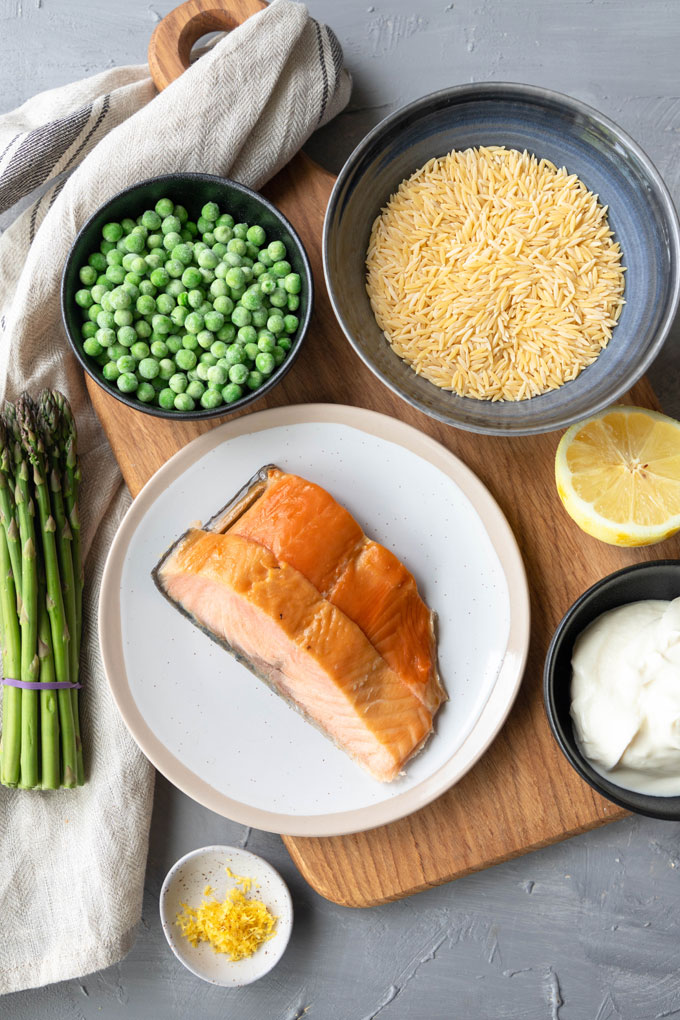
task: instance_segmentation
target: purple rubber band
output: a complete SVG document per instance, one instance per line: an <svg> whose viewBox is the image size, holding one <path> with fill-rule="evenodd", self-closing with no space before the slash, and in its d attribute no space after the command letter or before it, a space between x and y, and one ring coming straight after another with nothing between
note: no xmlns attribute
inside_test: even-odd
<svg viewBox="0 0 680 1020"><path fill-rule="evenodd" d="M81 683L59 682L34 682L24 681L13 678L2 678L2 684L19 688L33 690L78 689L82 688Z"/></svg>

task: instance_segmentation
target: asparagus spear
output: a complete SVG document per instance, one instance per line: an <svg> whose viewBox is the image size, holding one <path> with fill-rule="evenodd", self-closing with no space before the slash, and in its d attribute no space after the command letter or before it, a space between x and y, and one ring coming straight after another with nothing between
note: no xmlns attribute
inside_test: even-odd
<svg viewBox="0 0 680 1020"><path fill-rule="evenodd" d="M41 690L40 695L41 761L41 785L43 789L57 789L60 784L59 715L57 690ZM53 683L56 678L49 618L47 610L45 578L42 571L39 576L38 603L38 652L40 660L40 681Z"/></svg>
<svg viewBox="0 0 680 1020"><path fill-rule="evenodd" d="M33 467L33 479L40 523L46 580L47 604L52 641L55 670L58 682L70 682L69 638L60 578L56 536L56 526L52 511L47 480L45 451L38 427L33 403L27 395L23 395L17 404L16 415L23 447ZM61 734L62 764L62 785L70 788L77 784L77 757L74 720L71 693L70 689L60 689L57 696Z"/></svg>
<svg viewBox="0 0 680 1020"><path fill-rule="evenodd" d="M15 497L22 553L20 629L21 633L21 677L23 681L36 682L39 677L39 663L37 643L38 627L38 610L36 544L34 519L35 511L30 492L28 465L23 456L18 469ZM20 787L33 788L39 784L38 757L39 724L38 717L39 695L37 690L23 689L21 693L22 704L21 727L21 768Z"/></svg>
<svg viewBox="0 0 680 1020"><path fill-rule="evenodd" d="M19 533L15 517L15 511L13 494L15 483L13 471L12 454L4 421L0 418L0 522L6 534L16 593L19 601L21 594L21 546Z"/></svg>
<svg viewBox="0 0 680 1020"><path fill-rule="evenodd" d="M6 677L18 678L21 664L21 646L19 624L16 608L16 594L8 547L4 529L0 529L0 618L2 626L3 658L3 669ZM3 692L3 715L2 754L0 776L3 785L15 787L19 785L20 773L21 722L21 689L5 685Z"/></svg>
<svg viewBox="0 0 680 1020"><path fill-rule="evenodd" d="M52 433L60 436L60 441L54 443L53 448L60 458L62 477L63 500L71 530L71 546L74 601L75 605L75 626L71 627L71 616L68 620L74 638L70 647L70 661L72 682L77 682L79 674L79 664L82 634L82 602L84 579L81 546L81 530L78 509L78 499L81 477L80 463L77 454L77 429L70 405L65 396L58 391L44 391L41 395L41 406L51 426ZM78 780L80 786L84 781L84 770L79 715L79 691L73 688L72 695L77 750Z"/></svg>

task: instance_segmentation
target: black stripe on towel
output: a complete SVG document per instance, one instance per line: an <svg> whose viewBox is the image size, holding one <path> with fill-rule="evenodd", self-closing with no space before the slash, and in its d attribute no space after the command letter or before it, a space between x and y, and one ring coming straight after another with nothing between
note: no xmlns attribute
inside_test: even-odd
<svg viewBox="0 0 680 1020"><path fill-rule="evenodd" d="M322 72L323 84L323 89L320 114L316 123L320 123L325 113L328 99L328 94L329 90L328 81L323 44L320 27L318 23L314 20L318 48L319 58Z"/></svg>

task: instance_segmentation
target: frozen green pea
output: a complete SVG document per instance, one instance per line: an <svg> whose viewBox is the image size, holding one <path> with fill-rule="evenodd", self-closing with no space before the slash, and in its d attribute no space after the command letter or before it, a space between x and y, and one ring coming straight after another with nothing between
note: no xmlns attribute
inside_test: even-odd
<svg viewBox="0 0 680 1020"><path fill-rule="evenodd" d="M88 320L81 325L81 335L83 339L86 339L93 336L97 333L98 329L97 324Z"/></svg>
<svg viewBox="0 0 680 1020"><path fill-rule="evenodd" d="M83 341L83 348L86 354L91 357L97 357L103 352L103 348L95 337L91 337Z"/></svg>
<svg viewBox="0 0 680 1020"><path fill-rule="evenodd" d="M212 366L207 365L203 363L199 362L196 369L197 378L203 382L207 382L208 376L209 371Z"/></svg>
<svg viewBox="0 0 680 1020"><path fill-rule="evenodd" d="M147 210L142 214L141 219L142 224L150 231L156 231L160 228L162 220L157 211L153 210Z"/></svg>
<svg viewBox="0 0 680 1020"><path fill-rule="evenodd" d="M182 341L180 336L174 334L166 337L165 339L168 349L169 354L172 355L176 354L182 347Z"/></svg>
<svg viewBox="0 0 680 1020"><path fill-rule="evenodd" d="M160 264L158 267L153 269L149 277L151 282L155 287L162 288L164 287L169 283L170 277L165 267Z"/></svg>
<svg viewBox="0 0 680 1020"><path fill-rule="evenodd" d="M262 352L255 358L255 363L256 369L266 376L271 374L275 367L275 360L271 353Z"/></svg>
<svg viewBox="0 0 680 1020"><path fill-rule="evenodd" d="M199 346L205 350L209 350L215 340L215 335L211 332L207 330L202 330L196 335L196 339Z"/></svg>
<svg viewBox="0 0 680 1020"><path fill-rule="evenodd" d="M244 384L248 376L249 372L248 368L243 364L234 364L229 370L229 378L230 382L240 385Z"/></svg>
<svg viewBox="0 0 680 1020"><path fill-rule="evenodd" d="M219 313L225 316L230 316L234 309L234 302L227 294L216 296L213 303L214 310Z"/></svg>
<svg viewBox="0 0 680 1020"><path fill-rule="evenodd" d="M202 395L199 401L204 409L213 409L218 407L223 403L223 399L221 391L209 387Z"/></svg>
<svg viewBox="0 0 680 1020"><path fill-rule="evenodd" d="M206 329L212 332L217 332L224 324L224 315L214 310L206 313L204 317L204 325Z"/></svg>
<svg viewBox="0 0 680 1020"><path fill-rule="evenodd" d="M204 329L204 318L202 314L196 311L193 311L187 315L184 326L187 332L197 334Z"/></svg>
<svg viewBox="0 0 680 1020"><path fill-rule="evenodd" d="M175 365L173 361L168 358L162 358L159 362L159 377L164 380L168 380L175 374Z"/></svg>
<svg viewBox="0 0 680 1020"><path fill-rule="evenodd" d="M165 292L177 300L180 294L185 293L186 288L182 282L181 278L172 278L165 288Z"/></svg>
<svg viewBox="0 0 680 1020"><path fill-rule="evenodd" d="M293 334L297 329L299 325L299 321L298 317L292 314L287 314L284 318L284 324L285 332L289 334Z"/></svg>
<svg viewBox="0 0 680 1020"><path fill-rule="evenodd" d="M264 307L257 309L252 312L252 326L258 329L264 328L270 313L270 309Z"/></svg>
<svg viewBox="0 0 680 1020"><path fill-rule="evenodd" d="M232 322L235 326L240 327L250 325L252 320L251 313L241 305L237 305L234 309L231 318L232 318Z"/></svg>
<svg viewBox="0 0 680 1020"><path fill-rule="evenodd" d="M164 217L161 223L161 232L165 235L178 232L182 229L182 224L178 217L171 214L165 217Z"/></svg>
<svg viewBox="0 0 680 1020"><path fill-rule="evenodd" d="M152 342L150 346L150 354L157 359L165 359L167 355L168 351L166 343L157 339L156 341Z"/></svg>
<svg viewBox="0 0 680 1020"><path fill-rule="evenodd" d="M106 241L112 242L116 242L123 237L124 230L120 223L116 222L109 222L104 225L102 229L102 235Z"/></svg>
<svg viewBox="0 0 680 1020"><path fill-rule="evenodd" d="M249 287L244 294L242 300L242 305L252 312L262 307L263 301L263 294L258 284Z"/></svg>
<svg viewBox="0 0 680 1020"><path fill-rule="evenodd" d="M90 292L92 299L94 303L101 303L101 299L103 298L104 294L110 292L101 284L95 284L92 288ZM85 307L92 307L89 305Z"/></svg>
<svg viewBox="0 0 680 1020"><path fill-rule="evenodd" d="M139 288L140 295L150 296L155 297L157 293L157 288L153 285L149 279L145 279L141 281Z"/></svg>
<svg viewBox="0 0 680 1020"><path fill-rule="evenodd" d="M121 220L121 225L123 229L123 233L126 235L133 231L137 225L135 221L131 217L126 217Z"/></svg>
<svg viewBox="0 0 680 1020"><path fill-rule="evenodd" d="M168 259L164 264L165 269L171 278L181 278L184 271L184 267L182 263L177 260L172 259Z"/></svg>
<svg viewBox="0 0 680 1020"><path fill-rule="evenodd" d="M201 208L201 217L213 224L217 222L220 215L219 206L214 202L208 202Z"/></svg>
<svg viewBox="0 0 680 1020"><path fill-rule="evenodd" d="M271 295L277 288L275 280L267 274L263 274L259 279L258 283L262 293L266 295Z"/></svg>
<svg viewBox="0 0 680 1020"><path fill-rule="evenodd" d="M249 361L254 362L255 359L260 352L260 350L257 343L247 343L244 348L244 353L246 357Z"/></svg>
<svg viewBox="0 0 680 1020"><path fill-rule="evenodd" d="M230 322L225 322L225 324L215 335L216 338L225 342L226 343L230 343L236 338L236 327Z"/></svg>
<svg viewBox="0 0 680 1020"><path fill-rule="evenodd" d="M122 374L134 372L136 370L137 364L134 358L130 355L126 354L117 359L116 363L119 370Z"/></svg>
<svg viewBox="0 0 680 1020"><path fill-rule="evenodd" d="M171 254L172 258L181 262L184 266L188 267L191 263L193 258L193 249L191 245L187 243L180 243L173 248Z"/></svg>
<svg viewBox="0 0 680 1020"><path fill-rule="evenodd" d="M142 315L153 315L156 310L156 304L155 299L150 295L141 293L136 302L136 310Z"/></svg>
<svg viewBox="0 0 680 1020"><path fill-rule="evenodd" d="M240 399L243 394L242 386L233 382L222 388L222 397L226 403L230 404Z"/></svg>
<svg viewBox="0 0 680 1020"><path fill-rule="evenodd" d="M203 241L211 250L215 243L216 243L216 239L213 231L206 231L203 235Z"/></svg>
<svg viewBox="0 0 680 1020"><path fill-rule="evenodd" d="M193 351L183 348L175 354L175 362L178 368L183 371L187 371L194 368L197 363L196 355Z"/></svg>
<svg viewBox="0 0 680 1020"><path fill-rule="evenodd" d="M257 331L253 325L248 325L239 328L237 335L238 342L243 346L257 342Z"/></svg>
<svg viewBox="0 0 680 1020"><path fill-rule="evenodd" d="M75 292L75 302L81 307L87 309L95 302L89 289L81 289Z"/></svg>
<svg viewBox="0 0 680 1020"><path fill-rule="evenodd" d="M145 248L145 237L137 232L133 232L128 234L124 242L128 252L136 254L140 254Z"/></svg>
<svg viewBox="0 0 680 1020"><path fill-rule="evenodd" d="M143 381L139 383L136 393L136 398L145 403L150 403L155 399L156 392L151 382Z"/></svg>
<svg viewBox="0 0 680 1020"><path fill-rule="evenodd" d="M169 198L165 197L158 200L155 206L155 211L162 219L173 214L174 210L174 203Z"/></svg>
<svg viewBox="0 0 680 1020"><path fill-rule="evenodd" d="M89 320L96 322L98 316L103 310L101 304L95 303L89 307L86 311L86 313Z"/></svg>
<svg viewBox="0 0 680 1020"><path fill-rule="evenodd" d="M267 319L267 330L273 334L277 335L284 332L285 326L284 318L280 314L274 313Z"/></svg>
<svg viewBox="0 0 680 1020"><path fill-rule="evenodd" d="M127 253L122 256L122 264L127 273L131 271L131 261L137 257L134 253Z"/></svg>
<svg viewBox="0 0 680 1020"><path fill-rule="evenodd" d="M229 381L229 371L219 365L215 365L208 369L207 378L209 385L219 389Z"/></svg>
<svg viewBox="0 0 680 1020"><path fill-rule="evenodd" d="M266 240L266 234L263 228L258 225L251 225L246 232L246 237L249 242L259 248L263 246Z"/></svg>
<svg viewBox="0 0 680 1020"><path fill-rule="evenodd" d="M249 373L246 383L247 387L251 390L256 390L261 386L264 380L262 373L256 370L254 370Z"/></svg>
<svg viewBox="0 0 680 1020"><path fill-rule="evenodd" d="M267 245L267 252L273 263L279 262L285 258L286 252L285 244L279 240L274 240Z"/></svg>
<svg viewBox="0 0 680 1020"><path fill-rule="evenodd" d="M117 331L117 342L127 348L131 348L137 341L137 333L133 326L122 326Z"/></svg>
<svg viewBox="0 0 680 1020"><path fill-rule="evenodd" d="M300 303L300 296L295 294L289 294L287 302L287 307L289 311L294 312L298 310Z"/></svg>
<svg viewBox="0 0 680 1020"><path fill-rule="evenodd" d="M198 379L189 381L186 392L192 399L199 402L206 388L203 382Z"/></svg>
<svg viewBox="0 0 680 1020"><path fill-rule="evenodd" d="M113 314L114 322L117 327L133 325L133 314L131 310L118 308Z"/></svg>
<svg viewBox="0 0 680 1020"><path fill-rule="evenodd" d="M210 353L219 360L220 358L224 357L227 349L227 345L223 341L215 340L210 347Z"/></svg>
<svg viewBox="0 0 680 1020"><path fill-rule="evenodd" d="M180 221L182 225L186 224L188 220L188 212L186 208L181 204L177 204L174 208L174 214Z"/></svg>
<svg viewBox="0 0 680 1020"><path fill-rule="evenodd" d="M161 255L157 250L163 248L163 235L159 233L149 234L147 238L147 247L149 250L149 254L151 254L158 259L157 266L161 261ZM145 259L148 263L148 254Z"/></svg>
<svg viewBox="0 0 680 1020"><path fill-rule="evenodd" d="M106 365L103 366L102 371L103 377L110 382L115 382L120 375L120 370L115 362L108 361Z"/></svg>
<svg viewBox="0 0 680 1020"><path fill-rule="evenodd" d="M103 272L107 266L105 255L100 252L93 252L88 258L88 265L94 268L99 273Z"/></svg>
<svg viewBox="0 0 680 1020"><path fill-rule="evenodd" d="M271 353L274 359L276 367L280 366L286 357L287 353L284 349L277 345Z"/></svg>
<svg viewBox="0 0 680 1020"><path fill-rule="evenodd" d="M276 344L286 352L290 350L292 346L292 341L287 337L279 337Z"/></svg>
<svg viewBox="0 0 680 1020"><path fill-rule="evenodd" d="M195 401L187 392L181 392L176 394L174 402L175 408L179 411L192 411L195 407Z"/></svg>
<svg viewBox="0 0 680 1020"><path fill-rule="evenodd" d="M301 290L301 278L299 274L290 272L284 277L283 284L284 288L288 294L299 294Z"/></svg>
<svg viewBox="0 0 680 1020"><path fill-rule="evenodd" d="M188 291L187 298L187 303L190 308L195 310L201 307L205 300L205 294L202 288L196 287Z"/></svg>
<svg viewBox="0 0 680 1020"><path fill-rule="evenodd" d="M152 380L159 375L159 361L152 357L145 357L139 361L138 368L138 372L141 377L146 380ZM134 346L132 350L134 354Z"/></svg>
<svg viewBox="0 0 680 1020"><path fill-rule="evenodd" d="M199 347L198 335L189 333L185 333L181 338L182 344L182 348L191 351L196 351Z"/></svg>
<svg viewBox="0 0 680 1020"><path fill-rule="evenodd" d="M275 262L271 269L272 274L279 279L279 280L285 286L285 278L291 274L291 266L289 262L285 260Z"/></svg>
<svg viewBox="0 0 680 1020"><path fill-rule="evenodd" d="M233 344L226 349L222 356L230 367L237 364L243 363L245 355L244 348L237 344Z"/></svg>
<svg viewBox="0 0 680 1020"><path fill-rule="evenodd" d="M129 293L122 287L119 286L109 293L109 298L111 305L114 309L127 309L131 308L133 304L133 300Z"/></svg>
<svg viewBox="0 0 680 1020"><path fill-rule="evenodd" d="M268 331L263 331L258 339L257 344L259 352L271 353L276 345L276 340L273 334Z"/></svg>
<svg viewBox="0 0 680 1020"><path fill-rule="evenodd" d="M136 376L131 372L125 372L120 375L116 381L117 386L122 393L131 393L135 392L138 386L138 381Z"/></svg>
<svg viewBox="0 0 680 1020"><path fill-rule="evenodd" d="M177 232L165 234L163 241L163 247L169 254L172 260L184 266L186 264L177 259L176 260L172 254L175 248L179 247L182 243L181 235Z"/></svg>
<svg viewBox="0 0 680 1020"><path fill-rule="evenodd" d="M176 394L183 393L186 389L188 382L187 375L183 372L175 372L168 381L168 385Z"/></svg>
<svg viewBox="0 0 680 1020"><path fill-rule="evenodd" d="M226 244L233 238L233 232L231 228L225 225L219 225L218 223L215 227L213 232L217 243Z"/></svg>
<svg viewBox="0 0 680 1020"><path fill-rule="evenodd" d="M225 279L227 286L232 289L238 289L243 287L245 280L242 269L239 267L231 267L227 273Z"/></svg>
<svg viewBox="0 0 680 1020"><path fill-rule="evenodd" d="M104 276L115 285L119 285L124 281L125 271L121 265L109 265L106 270Z"/></svg>
<svg viewBox="0 0 680 1020"><path fill-rule="evenodd" d="M218 264L220 260L216 254L211 249L206 249L198 253L197 260L199 267L206 269L214 269Z"/></svg>
<svg viewBox="0 0 680 1020"><path fill-rule="evenodd" d="M244 284L247 285L251 282L252 278L252 268L244 264L241 268L242 274L243 272Z"/></svg>
<svg viewBox="0 0 680 1020"><path fill-rule="evenodd" d="M130 347L130 354L134 357L136 361L142 362L141 361L148 358L150 351L149 346L143 341L137 341Z"/></svg>
<svg viewBox="0 0 680 1020"><path fill-rule="evenodd" d="M139 339L149 339L152 334L152 329L149 323L144 319L138 319L133 325Z"/></svg>
<svg viewBox="0 0 680 1020"><path fill-rule="evenodd" d="M284 289L277 287L269 296L270 304L275 308L282 308L287 307L287 303L288 297Z"/></svg>
<svg viewBox="0 0 680 1020"><path fill-rule="evenodd" d="M171 333L173 329L173 323L169 316L157 313L152 316L151 323L153 331L161 335L166 335Z"/></svg>
<svg viewBox="0 0 680 1020"><path fill-rule="evenodd" d="M164 315L169 315L176 306L176 300L169 294L164 292L164 293L159 294L156 300L156 307L158 312Z"/></svg>
<svg viewBox="0 0 680 1020"><path fill-rule="evenodd" d="M199 361L203 364L207 364L209 367L214 365L217 363L217 359L209 351L205 351L204 353L200 355Z"/></svg>
<svg viewBox="0 0 680 1020"><path fill-rule="evenodd" d="M107 349L110 360L117 361L120 357L129 355L129 349L117 341Z"/></svg>
<svg viewBox="0 0 680 1020"><path fill-rule="evenodd" d="M175 394L171 388L167 387L159 391L158 396L158 400L159 406L167 410L174 408L174 404Z"/></svg>

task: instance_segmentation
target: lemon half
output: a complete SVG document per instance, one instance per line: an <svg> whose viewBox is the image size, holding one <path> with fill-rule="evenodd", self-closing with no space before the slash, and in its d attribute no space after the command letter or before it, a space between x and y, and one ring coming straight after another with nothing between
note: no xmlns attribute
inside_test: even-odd
<svg viewBox="0 0 680 1020"><path fill-rule="evenodd" d="M570 427L561 439L556 454L555 471L558 493L566 510L583 531L600 540L617 546L642 546L659 542L680 531L680 422L649 409L627 406L615 406L594 417Z"/></svg>

